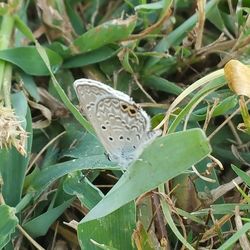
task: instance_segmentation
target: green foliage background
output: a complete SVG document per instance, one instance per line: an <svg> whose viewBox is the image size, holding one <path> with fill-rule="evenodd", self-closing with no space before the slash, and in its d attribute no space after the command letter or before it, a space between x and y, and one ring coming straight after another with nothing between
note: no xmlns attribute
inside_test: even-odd
<svg viewBox="0 0 250 250"><path fill-rule="evenodd" d="M0 5L0 173L1 177L0 222L0 249L29 249L33 247L40 249L68 248L73 249L168 249L185 247L189 249L208 248L223 249L241 247L247 249L249 237L248 189L250 182L247 169L250 161L249 148L248 97L245 97L246 112L241 114L238 95L228 88L223 69L224 65L232 58L249 65L250 1L236 1L211 0L206 2L178 0L149 1L141 0L111 1L104 0L32 1L10 0ZM98 80L128 94L151 115L153 127L161 126L164 134L145 149L141 156L123 173L120 168L105 157L105 150L96 137L92 126L77 109L78 102L72 86L74 80L82 77ZM232 178L242 177L234 180L241 185L234 189ZM238 124L243 122L246 129L237 129Z"/></svg>

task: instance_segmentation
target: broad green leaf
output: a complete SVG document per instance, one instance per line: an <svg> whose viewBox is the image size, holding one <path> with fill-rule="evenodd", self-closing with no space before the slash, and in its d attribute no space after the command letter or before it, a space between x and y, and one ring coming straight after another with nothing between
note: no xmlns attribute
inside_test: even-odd
<svg viewBox="0 0 250 250"><path fill-rule="evenodd" d="M119 49L114 49L108 46L105 46L98 49L86 53L73 56L67 59L62 66L64 68L73 68L80 67L93 64L104 61L112 57L118 53L119 51Z"/></svg>
<svg viewBox="0 0 250 250"><path fill-rule="evenodd" d="M7 61L15 65L20 68L26 73L30 75L41 76L45 75L49 75L49 72L47 68L39 54L34 46L30 46L28 47L20 47L3 50L0 51L0 59ZM55 52L49 49L45 49L48 56L53 71L57 70L60 66L62 62L62 58Z"/></svg>
<svg viewBox="0 0 250 250"><path fill-rule="evenodd" d="M225 30L225 25L223 19L221 15L221 11L219 9L217 5L215 6L214 6L212 11L208 13L207 18L211 23L222 32L223 32L224 28Z"/></svg>
<svg viewBox="0 0 250 250"><path fill-rule="evenodd" d="M176 84L161 77L156 76L152 75L148 75L148 76L143 77L143 85L155 90L160 91L166 92L171 94L178 95L184 90Z"/></svg>
<svg viewBox="0 0 250 250"><path fill-rule="evenodd" d="M165 1L159 1L157 2L146 4L137 5L135 8L136 11L141 10L155 10L162 9L163 7L163 2Z"/></svg>
<svg viewBox="0 0 250 250"><path fill-rule="evenodd" d="M237 175L250 187L250 179L249 175L247 175L245 171L243 171L235 166L233 165L232 164L232 168Z"/></svg>
<svg viewBox="0 0 250 250"><path fill-rule="evenodd" d="M38 88L32 76L29 75L23 72L19 72L20 77L23 82L26 89L29 93L35 100L35 101L39 102L40 101L40 97L38 92Z"/></svg>
<svg viewBox="0 0 250 250"><path fill-rule="evenodd" d="M149 67L148 68L146 63L142 70L142 72L144 76L150 76L155 75L159 76L165 73L166 74L170 74L176 73L176 69L177 65L178 62L176 57L172 56L170 56L166 58L165 57L159 58L157 63L152 65ZM155 57L150 57L151 59Z"/></svg>
<svg viewBox="0 0 250 250"><path fill-rule="evenodd" d="M97 206L93 208L81 222L79 225L79 230L88 221L98 219L105 216L134 199L143 193L153 189L162 183L171 179L189 168L194 164L198 162L211 152L211 149L207 139L202 130L198 129L194 129L186 131L174 133L157 139L150 145L147 147L137 161L131 166L128 169L116 184Z"/></svg>
<svg viewBox="0 0 250 250"><path fill-rule="evenodd" d="M96 27L89 30L85 33L79 37L70 45L70 49L73 54L77 54L85 52L89 52L96 49L104 46L105 45L110 44L122 40L126 38L133 32L136 22L136 16L131 16L125 20L119 19L115 19L104 23Z"/></svg>
<svg viewBox="0 0 250 250"><path fill-rule="evenodd" d="M212 117L215 117L220 115L224 115L226 114L234 108L238 104L238 100L237 96L230 96L226 98L221 100L215 108L213 112ZM207 115L207 107L199 109L192 113L190 120L200 121L205 120L205 119Z"/></svg>
<svg viewBox="0 0 250 250"><path fill-rule="evenodd" d="M131 238L133 231L135 228L135 218L136 220L135 211L135 206L134 202L131 202L117 210L105 217L95 220L89 221L83 225L78 229L78 237L80 245L82 249L95 250L101 249L99 247L95 246L94 242L97 242L99 246L99 244L103 244L105 248L102 249L110 249L125 250L130 250L134 249L132 246L132 238Z"/></svg>
<svg viewBox="0 0 250 250"><path fill-rule="evenodd" d="M35 218L24 224L23 227L32 237L37 237L45 235L50 227L59 216L64 212L67 207L69 207L73 199L69 199L71 200L66 201L60 205L54 208L49 209L49 210Z"/></svg>
<svg viewBox="0 0 250 250"><path fill-rule="evenodd" d="M88 208L89 210L93 208L103 197L104 196L102 192L88 180L88 176L81 176L75 172L68 175L63 184L63 190L68 194L72 195L76 195L84 207Z"/></svg>
<svg viewBox="0 0 250 250"><path fill-rule="evenodd" d="M72 122L72 124L71 125L67 127L67 136L71 136L72 140L77 140L76 144L72 147L71 148L67 148L62 152L62 156L64 156L74 158L82 158L90 156L103 156L105 152L105 151L99 140L94 136L89 133L84 132L78 129L81 127L77 124Z"/></svg>
<svg viewBox="0 0 250 250"><path fill-rule="evenodd" d="M6 205L0 205L0 245L0 249L4 249L3 248L9 241L12 233L14 233L16 225L18 224L18 219L15 215L15 209Z"/></svg>
<svg viewBox="0 0 250 250"><path fill-rule="evenodd" d="M3 194L6 204L13 206L17 205L20 200L24 181L25 173L29 159L31 149L32 139L32 124L30 111L27 105L27 101L25 97L22 92L18 92L12 96L12 102L15 109L15 112L18 117L21 122L22 120L23 128L30 134L28 134L26 150L27 152L27 156L22 155L13 147L9 149L0 149L0 169L3 180L3 185L2 190Z"/></svg>
<svg viewBox="0 0 250 250"><path fill-rule="evenodd" d="M33 192L43 190L52 183L59 178L67 174L77 170L101 169L112 170L118 170L121 168L116 166L116 164L110 162L107 158L107 157L102 154L103 155L99 155L89 156L60 163L59 163L45 167L38 173L29 187L29 191Z"/></svg>

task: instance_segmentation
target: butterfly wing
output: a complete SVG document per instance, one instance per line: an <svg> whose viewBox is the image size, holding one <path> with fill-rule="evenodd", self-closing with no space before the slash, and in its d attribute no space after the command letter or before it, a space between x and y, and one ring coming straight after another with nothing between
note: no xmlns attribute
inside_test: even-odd
<svg viewBox="0 0 250 250"><path fill-rule="evenodd" d="M122 166L126 166L137 157L146 141L145 138L147 132L150 124L149 117L145 115L143 110L134 103L132 101L128 102L115 97L106 97L99 100L97 104L96 111L96 117L98 121L98 128L96 128L96 132L98 130L99 135L103 144L105 148L109 154L110 159L115 162Z"/></svg>
<svg viewBox="0 0 250 250"><path fill-rule="evenodd" d="M143 149L144 146L152 141L155 137L159 135L159 131L150 131L150 119L146 112L139 107L129 96L106 85L99 82L87 79L79 79L74 84L79 100L81 109L86 115L89 120L92 124L99 138L109 155L111 161L117 162L120 165L126 167L132 161L137 158Z"/></svg>
<svg viewBox="0 0 250 250"><path fill-rule="evenodd" d="M91 119L95 119L94 113L96 108L97 101L105 96L109 96L111 94L98 82L93 80L85 79L79 79L74 82L74 86L79 102L81 111L85 114L92 124L96 121Z"/></svg>

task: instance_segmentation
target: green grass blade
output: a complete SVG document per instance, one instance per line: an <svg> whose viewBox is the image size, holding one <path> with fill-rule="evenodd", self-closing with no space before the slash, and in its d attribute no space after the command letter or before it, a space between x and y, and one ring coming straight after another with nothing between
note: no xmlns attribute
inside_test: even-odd
<svg viewBox="0 0 250 250"><path fill-rule="evenodd" d="M6 205L1 205L0 208L0 249L4 249L3 248L9 241L12 233L14 233L16 225L18 224L18 219L15 215L15 209Z"/></svg>
<svg viewBox="0 0 250 250"><path fill-rule="evenodd" d="M194 164L198 162L205 157L211 152L211 149L207 139L202 130L198 129L194 129L183 132L174 133L157 139L145 149L140 158L127 171L118 182L97 206L93 208L82 221L80 225L90 220L101 218L136 198L141 194L150 190L158 186L164 182L171 179L189 168Z"/></svg>
<svg viewBox="0 0 250 250"><path fill-rule="evenodd" d="M135 218L136 220L135 211L135 206L134 202L131 202L117 210L105 217L97 220L93 220L81 225L78 230L78 238L82 249L95 250L100 249L98 245L101 244L103 244L103 249L110 249L129 250L133 249L131 236L135 227ZM99 244L95 244L96 241Z"/></svg>

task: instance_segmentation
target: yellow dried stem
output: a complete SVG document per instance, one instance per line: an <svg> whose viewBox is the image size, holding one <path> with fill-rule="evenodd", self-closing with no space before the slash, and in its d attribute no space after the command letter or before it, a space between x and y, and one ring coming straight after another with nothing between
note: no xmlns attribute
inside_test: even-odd
<svg viewBox="0 0 250 250"><path fill-rule="evenodd" d="M237 60L231 60L225 65L224 70L225 76L228 82L228 85L230 89L238 95L242 95L246 96L250 98L250 68L245 65L239 61Z"/></svg>
<svg viewBox="0 0 250 250"><path fill-rule="evenodd" d="M244 123L242 123L238 124L237 128L242 131L248 134L250 134L250 116L248 110L248 108L246 102L244 98L244 96L241 96L239 100L239 102L241 113Z"/></svg>

